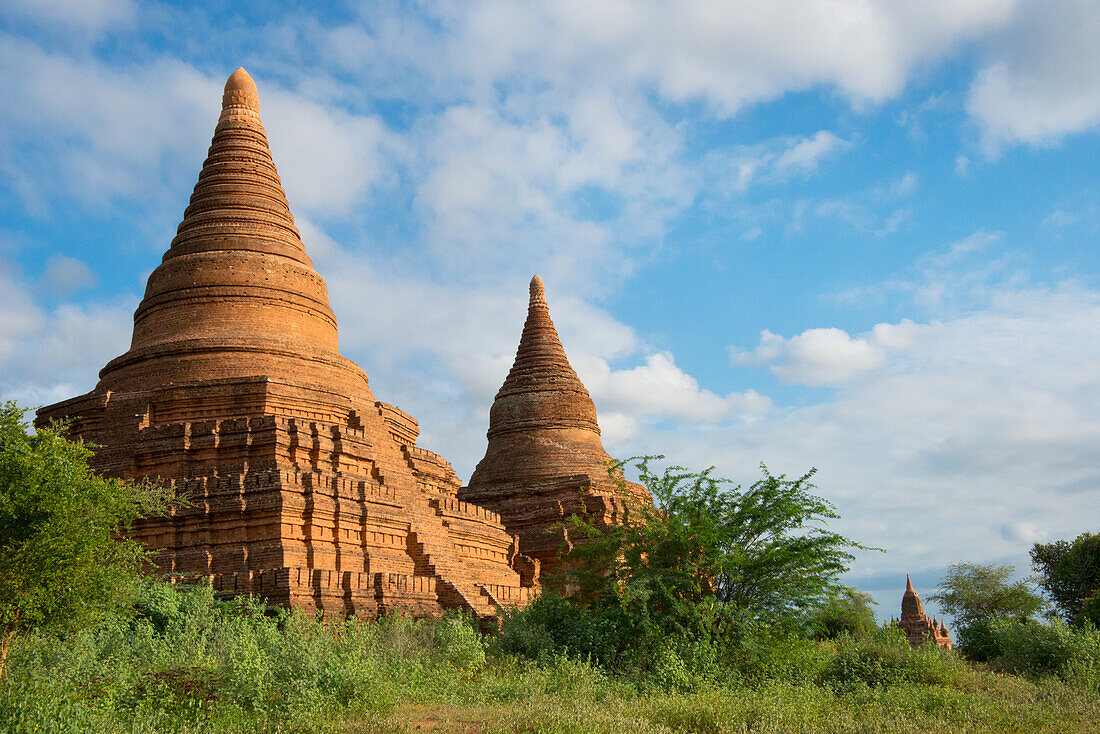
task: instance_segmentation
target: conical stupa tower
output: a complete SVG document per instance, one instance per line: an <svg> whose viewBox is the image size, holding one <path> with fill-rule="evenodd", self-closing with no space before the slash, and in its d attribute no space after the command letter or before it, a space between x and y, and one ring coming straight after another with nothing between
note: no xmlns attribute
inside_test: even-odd
<svg viewBox="0 0 1100 734"><path fill-rule="evenodd" d="M460 490L459 497L498 512L509 531L517 535L525 553L540 560L543 571L553 571L574 541L562 524L571 515L584 515L599 523L617 523L638 503L652 503L651 495L640 485L622 482L620 473L609 475L610 458L602 445L594 402L569 363L549 312L542 280L537 275L531 280L529 307L515 361L492 406L488 431L488 449L465 487Z"/></svg>
<svg viewBox="0 0 1100 734"><path fill-rule="evenodd" d="M946 627L942 622L938 622L934 619L930 620L924 611L922 603L907 574L906 588L902 600L902 613L897 625L905 635L911 645L916 646L930 641L944 649L952 650L952 643Z"/></svg>
<svg viewBox="0 0 1100 734"><path fill-rule="evenodd" d="M363 370L338 354L336 319L329 305L326 284L314 270L295 225L261 124L257 92L251 76L241 67L226 82L221 113L206 161L171 246L148 280L145 296L135 314L131 349L102 369L100 388L112 391L140 389L152 385L236 378L260 374L273 381L291 381L328 388L339 387L324 399L336 413L345 412L350 404L374 403Z"/></svg>
<svg viewBox="0 0 1100 734"><path fill-rule="evenodd" d="M156 550L158 569L188 577L207 577L220 591L262 595L274 603L369 615L396 608L420 616L458 606L488 617L501 605L523 602L536 581L537 563L523 556L495 513L457 500L458 480L446 460L415 445L419 427L413 418L373 397L364 371L338 353L337 321L329 305L326 285L306 254L279 179L260 118L256 86L243 68L226 82L222 109L209 152L174 241L149 279L145 296L135 313L131 348L104 368L93 392L40 410L37 422L69 417L73 433L99 445L92 466L110 477L155 479L191 501L169 517L138 522L133 535Z"/></svg>

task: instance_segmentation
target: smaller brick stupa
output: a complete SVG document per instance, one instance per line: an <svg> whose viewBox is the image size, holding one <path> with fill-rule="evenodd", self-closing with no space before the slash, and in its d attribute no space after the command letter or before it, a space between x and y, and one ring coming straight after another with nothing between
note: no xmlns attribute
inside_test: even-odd
<svg viewBox="0 0 1100 734"><path fill-rule="evenodd" d="M559 569L561 557L577 542L564 522L575 514L601 525L620 523L638 503L652 503L652 497L643 486L625 481L619 471L608 473L613 461L602 445L595 404L570 364L549 313L542 279L536 275L531 281L528 313L513 366L491 406L487 450L458 498L498 513L508 532L517 536L524 553L539 560L544 573Z"/></svg>
<svg viewBox="0 0 1100 734"><path fill-rule="evenodd" d="M944 649L951 650L953 646L946 627L942 621L938 621L934 618L930 620L924 612L921 600L912 585L907 574L907 587L902 599L902 610L901 619L894 622L902 630L911 645L915 647L929 641Z"/></svg>

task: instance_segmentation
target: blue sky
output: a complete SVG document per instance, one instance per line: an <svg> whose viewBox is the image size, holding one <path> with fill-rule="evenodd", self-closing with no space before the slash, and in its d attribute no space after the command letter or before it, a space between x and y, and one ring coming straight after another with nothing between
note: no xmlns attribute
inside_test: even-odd
<svg viewBox="0 0 1100 734"><path fill-rule="evenodd" d="M948 563L1008 561L1025 571L1030 543L1074 536L1100 525L1100 203L1100 6L1087 1L963 0L929 3L822 0L695 3L603 1L333 4L139 3L126 0L10 0L0 7L0 349L0 395L35 406L90 390L102 365L127 348L134 308L182 213L213 133L225 77L243 64L258 82L263 119L291 206L340 321L342 351L368 370L376 394L420 419L423 445L444 454L465 478L484 450L487 410L515 354L531 274L541 273L567 352L596 401L606 445L616 455L663 453L672 461L751 481L760 462L792 475L817 466L820 491L840 507L839 529L888 553L861 555L847 580L877 595L882 616L894 613L906 570L928 594Z"/></svg>

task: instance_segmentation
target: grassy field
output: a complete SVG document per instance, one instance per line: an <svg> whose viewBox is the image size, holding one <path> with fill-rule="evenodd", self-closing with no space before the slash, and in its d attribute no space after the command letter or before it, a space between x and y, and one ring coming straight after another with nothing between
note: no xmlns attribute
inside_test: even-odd
<svg viewBox="0 0 1100 734"><path fill-rule="evenodd" d="M644 675L610 675L599 668L556 652L533 659L504 654L492 638L483 638L463 618L416 622L406 619L326 624L300 614L274 617L256 605L218 603L203 589L185 592L152 586L136 616L111 618L98 627L64 637L28 634L16 638L6 675L0 683L0 726L4 732L603 732L618 734L669 732L1091 732L1100 731L1100 695L1092 669L1033 678L982 670L932 648L914 650L885 632L872 639L817 642L789 637L761 640L738 651L724 668L698 671L672 655L653 662Z"/></svg>

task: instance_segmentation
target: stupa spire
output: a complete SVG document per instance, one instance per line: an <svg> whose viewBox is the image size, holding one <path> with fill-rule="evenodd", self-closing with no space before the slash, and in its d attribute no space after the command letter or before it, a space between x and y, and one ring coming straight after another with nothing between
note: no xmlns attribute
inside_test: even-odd
<svg viewBox="0 0 1100 734"><path fill-rule="evenodd" d="M599 446L599 453L604 452L600 443L595 407L588 392L571 366L550 315L543 282L536 274L531 280L528 312L512 368L497 394L490 416L489 437L515 430L542 428L548 429L573 428L591 433L590 441Z"/></svg>
<svg viewBox="0 0 1100 734"><path fill-rule="evenodd" d="M231 108L246 108L258 113L259 109L258 93L254 80L243 67L239 67L227 80L224 88L223 99L223 110Z"/></svg>
<svg viewBox="0 0 1100 734"><path fill-rule="evenodd" d="M136 310L131 350L107 365L100 374L103 387L112 390L147 387L171 374L175 382L224 378L261 373L272 379L300 379L312 375L315 383L351 381L356 395L368 400L365 374L338 354L337 321L328 301L327 287L305 252L274 162L260 115L256 84L243 66L232 73L225 83L221 110L206 158L174 239L148 280L144 298ZM259 355L254 359L240 359L241 354Z"/></svg>

